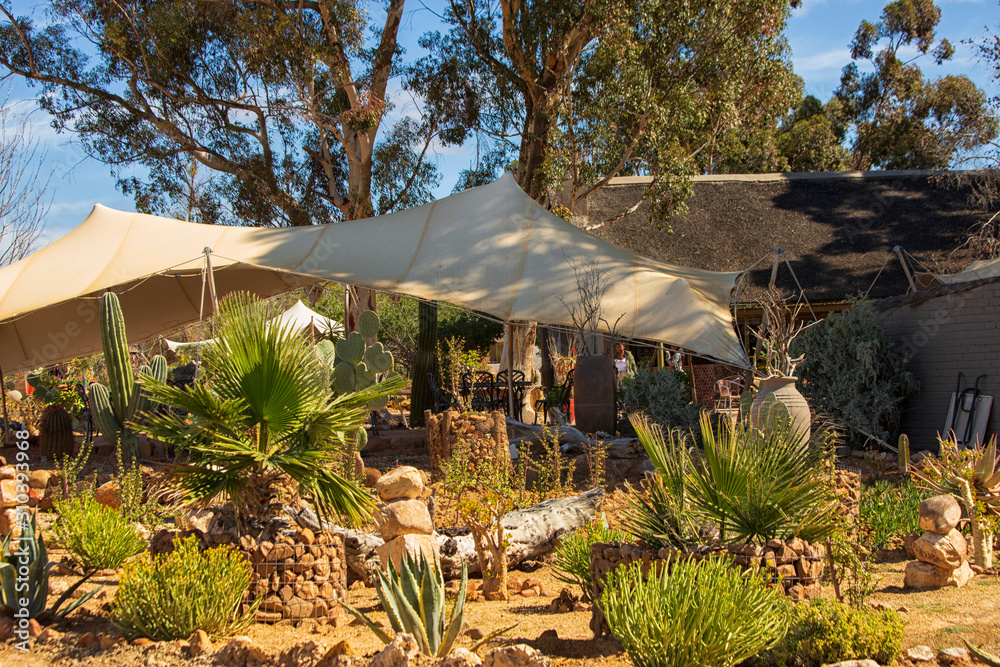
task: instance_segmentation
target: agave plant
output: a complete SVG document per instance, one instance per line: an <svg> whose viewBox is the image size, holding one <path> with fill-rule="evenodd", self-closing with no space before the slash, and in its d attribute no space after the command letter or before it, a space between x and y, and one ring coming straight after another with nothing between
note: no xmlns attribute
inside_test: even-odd
<svg viewBox="0 0 1000 667"><path fill-rule="evenodd" d="M939 439L940 457L925 457L921 469L912 469L911 474L917 479L918 485L941 494L952 494L958 497L964 506L971 522L974 554L977 563L985 568L993 567L993 527L1000 514L1000 472L998 468L997 439L995 434L987 446L975 445L963 450L954 439Z"/></svg>
<svg viewBox="0 0 1000 667"><path fill-rule="evenodd" d="M277 507L278 482L286 477L296 482L301 493L310 495L321 518L339 514L354 524L361 523L374 507L369 495L349 480L336 473L349 435L361 427L367 415L365 404L383 394L401 390L403 379L393 378L355 393L333 397L323 368L310 346L287 326L271 323L268 305L246 294L235 294L222 301L216 320L216 339L203 352L207 380L186 390L175 388L148 376L140 379L151 398L176 410L143 417L141 428L151 436L173 444L188 454L188 462L176 469L175 481L191 502L207 502L220 497L231 500L241 518L254 522L267 521Z"/></svg>
<svg viewBox="0 0 1000 667"><path fill-rule="evenodd" d="M773 419L767 431L761 431L742 421L733 425L725 419L715 431L706 412L700 420L704 459L696 462L680 431L669 431L665 439L661 428L649 426L642 418L633 416L632 423L657 472L650 489L648 501L638 501L632 508L627 525L636 536L654 544L663 543L679 546L690 540L693 524L716 527L721 541L762 542L776 538L786 539L797 536L810 541L827 537L835 531L839 518L830 477L823 472L829 462L831 433L819 430L808 438L794 431L790 419Z"/></svg>
<svg viewBox="0 0 1000 667"><path fill-rule="evenodd" d="M376 591L394 633L406 632L414 637L422 653L429 656L442 657L447 655L461 630L464 611L465 594L468 578L467 567L464 563L458 597L446 622L444 584L440 562L436 554L430 561L422 552L414 559L404 553L398 573L390 558L387 574L377 569ZM393 639L361 612L345 603L341 603L347 610L363 622L387 645Z"/></svg>
<svg viewBox="0 0 1000 667"><path fill-rule="evenodd" d="M64 617L86 602L99 591L99 587L77 599L63 610L62 606L78 588L97 571L92 571L83 576L66 590L56 601L52 607L47 607L49 570L56 564L49 562L44 537L36 530L34 515L31 522L22 524L22 534L19 540L14 541L11 534L5 538L0 549L3 558L0 562L0 606L6 606L12 613L23 608L29 618L35 618L41 622ZM27 577L19 576L19 571L27 565ZM12 541L16 546L12 551Z"/></svg>

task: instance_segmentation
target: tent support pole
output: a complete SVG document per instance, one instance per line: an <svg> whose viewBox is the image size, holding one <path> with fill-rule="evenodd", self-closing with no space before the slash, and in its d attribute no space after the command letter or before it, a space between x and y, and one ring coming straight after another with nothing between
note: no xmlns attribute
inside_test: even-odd
<svg viewBox="0 0 1000 667"><path fill-rule="evenodd" d="M508 413L513 419L514 409L513 379L513 346L512 327L510 321L505 322L507 343L506 347L507 365L507 387L508 409Z"/></svg>
<svg viewBox="0 0 1000 667"><path fill-rule="evenodd" d="M917 291L917 287L910 269L903 255L903 248L897 244L891 251L896 254L900 262L909 284L911 291L915 292Z"/></svg>

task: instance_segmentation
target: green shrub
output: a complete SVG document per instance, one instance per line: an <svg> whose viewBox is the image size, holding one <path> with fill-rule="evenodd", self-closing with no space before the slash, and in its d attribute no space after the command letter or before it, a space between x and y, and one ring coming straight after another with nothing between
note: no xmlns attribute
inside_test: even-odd
<svg viewBox="0 0 1000 667"><path fill-rule="evenodd" d="M742 572L723 559L711 558L702 561L682 560L674 563L668 574L666 567L643 580L640 562L618 568L608 575L599 603L613 635L621 642L633 663L639 667L731 667L773 646L784 636L788 626L788 602L776 588L769 588L759 574Z"/></svg>
<svg viewBox="0 0 1000 667"><path fill-rule="evenodd" d="M647 368L639 368L634 375L623 379L618 393L627 413L644 413L654 422L666 428L690 429L697 424L699 412L698 407L691 404L690 387L682 375L669 371L652 371Z"/></svg>
<svg viewBox="0 0 1000 667"><path fill-rule="evenodd" d="M882 665L892 664L901 654L905 621L895 610L887 609L857 608L831 601L815 600L810 604L799 604L793 609L791 626L785 638L765 657L769 663L782 667L815 667L841 661L871 659Z"/></svg>
<svg viewBox="0 0 1000 667"><path fill-rule="evenodd" d="M592 599L593 581L590 568L591 548L593 544L627 540L629 536L625 531L609 528L603 520L580 528L564 538L556 549L552 569L553 576L559 581L567 584L579 586L584 599L588 601Z"/></svg>
<svg viewBox="0 0 1000 667"><path fill-rule="evenodd" d="M806 356L798 371L800 390L815 410L840 422L846 430L847 442L852 448L862 448L869 439L862 431L892 443L898 436L902 402L918 390L919 384L906 369L907 361L897 352L874 315L874 310L870 302L858 301L848 310L829 316L797 337L792 347L794 353Z"/></svg>
<svg viewBox="0 0 1000 667"><path fill-rule="evenodd" d="M906 535L917 532L919 519L918 507L920 502L934 493L920 489L908 478L903 483L895 484L886 480L878 480L862 487L860 506L860 529L866 543L872 548L877 549L898 546Z"/></svg>
<svg viewBox="0 0 1000 667"><path fill-rule="evenodd" d="M156 640L186 639L201 628L212 637L232 635L245 630L254 620L256 604L243 613L239 613L243 597L250 584L251 572L246 559L236 551L225 546L201 552L193 538L176 541L173 552L150 559L140 559L126 565L112 607L112 621L129 639L141 636Z"/></svg>
<svg viewBox="0 0 1000 667"><path fill-rule="evenodd" d="M90 496L82 496L55 503L59 516L53 528L56 539L85 571L119 568L130 557L146 550L146 542L136 526L119 511L102 505Z"/></svg>
<svg viewBox="0 0 1000 667"><path fill-rule="evenodd" d="M810 542L833 535L842 521L832 490L830 432L815 428L809 440L793 432L790 420L777 420L764 433L741 421L734 425L724 419L714 431L708 414L701 418L701 439L704 449L702 460L697 460L697 450L689 451L679 430L666 432L639 416L632 416L631 421L663 484L665 505L661 509L651 503L645 509L634 506L628 524L635 536L654 544L658 541L684 540L691 522L701 530L714 528L723 542L765 542L772 539L799 537ZM657 522L668 529L664 534L656 534ZM657 489L650 485L650 498Z"/></svg>

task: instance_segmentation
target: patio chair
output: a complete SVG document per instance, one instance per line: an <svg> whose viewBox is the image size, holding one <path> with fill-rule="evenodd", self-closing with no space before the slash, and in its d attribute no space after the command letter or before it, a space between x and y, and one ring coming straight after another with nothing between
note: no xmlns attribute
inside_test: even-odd
<svg viewBox="0 0 1000 667"><path fill-rule="evenodd" d="M491 411L497 409L497 402L494 377L489 372L476 372L471 387L471 398L468 404L472 410L485 411Z"/></svg>
<svg viewBox="0 0 1000 667"><path fill-rule="evenodd" d="M720 379L715 384L715 390L719 397L715 403L715 407L716 411L731 411L733 407L733 401L738 399L743 390L745 382L743 378L739 376L731 376L731 377Z"/></svg>
<svg viewBox="0 0 1000 667"><path fill-rule="evenodd" d="M461 404L439 388L435 380L433 373L428 372L427 375L428 382L434 399L434 413L439 413L449 408L453 408L461 409Z"/></svg>
<svg viewBox="0 0 1000 667"><path fill-rule="evenodd" d="M547 424L548 411L553 408L557 408L561 410L565 413L569 413L569 405L572 392L574 375L574 370L570 370L567 374L565 381L561 384L546 390L544 398L535 402L535 408L536 414L541 412L543 416L543 422Z"/></svg>
<svg viewBox="0 0 1000 667"><path fill-rule="evenodd" d="M523 371L515 370L511 376L511 380L513 388L514 410L514 414L508 415L520 421L521 417L525 390L526 386L525 375ZM508 372L505 370L499 372L496 378L495 388L497 408L507 414L509 405L507 396L508 384Z"/></svg>

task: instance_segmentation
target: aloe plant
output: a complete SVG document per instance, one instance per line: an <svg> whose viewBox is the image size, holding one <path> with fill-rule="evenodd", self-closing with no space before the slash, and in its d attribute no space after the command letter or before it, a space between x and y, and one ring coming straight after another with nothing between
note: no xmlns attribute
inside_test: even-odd
<svg viewBox="0 0 1000 667"><path fill-rule="evenodd" d="M952 494L958 497L964 506L971 522L974 554L977 564L985 568L993 567L993 524L1000 515L1000 472L998 468L997 439L995 434L986 447L977 445L963 450L953 439L939 439L940 456L924 458L922 469L914 468L911 473L920 486L942 494Z"/></svg>
<svg viewBox="0 0 1000 667"><path fill-rule="evenodd" d="M94 574L96 570L88 573L68 588L56 601L52 607L47 608L49 570L57 564L48 561L44 537L36 530L34 515L31 522L22 524L22 534L19 540L12 540L12 533L5 538L0 549L3 558L0 562L0 606L5 606L16 612L23 609L28 618L35 618L41 622L64 617L89 600L100 588L93 590L74 601L62 611L62 606L78 588ZM27 565L27 578L19 577L18 570ZM27 583L27 591L22 587Z"/></svg>
<svg viewBox="0 0 1000 667"><path fill-rule="evenodd" d="M421 552L415 560L404 553L398 573L390 558L387 573L377 570L376 592L387 615L390 625L395 633L405 632L414 636L421 652L428 656L441 657L446 656L460 633L463 619L465 595L468 579L467 566L463 564L461 583L458 597L446 622L445 615L445 599L444 584L440 561L435 553L432 562ZM347 610L363 622L387 645L393 639L361 612L351 606L342 603Z"/></svg>

